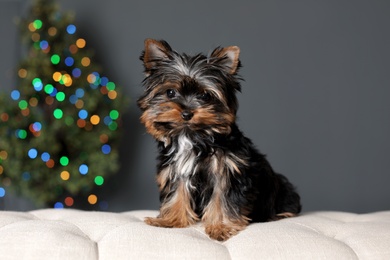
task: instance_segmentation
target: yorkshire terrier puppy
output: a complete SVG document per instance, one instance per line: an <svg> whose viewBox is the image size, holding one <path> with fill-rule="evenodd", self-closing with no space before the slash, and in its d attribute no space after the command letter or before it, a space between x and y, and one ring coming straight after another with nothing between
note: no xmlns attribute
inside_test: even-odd
<svg viewBox="0 0 390 260"><path fill-rule="evenodd" d="M274 172L264 155L258 152L250 140L246 138L236 125L236 116L238 105L236 94L241 88L237 72L240 67L239 48L235 46L214 49L208 56L200 54L192 56L174 51L167 42L149 39L145 41L145 49L140 57L144 65L145 78L142 82L146 92L138 99L138 104L142 111L141 121L145 126L147 131L158 141L159 157L157 181L160 192L161 207L158 217L144 219L147 224L160 227L186 227L200 221L204 224L206 233L213 239L223 241L236 234L252 222L263 222L297 215L301 211L300 198L291 183L284 176Z"/></svg>

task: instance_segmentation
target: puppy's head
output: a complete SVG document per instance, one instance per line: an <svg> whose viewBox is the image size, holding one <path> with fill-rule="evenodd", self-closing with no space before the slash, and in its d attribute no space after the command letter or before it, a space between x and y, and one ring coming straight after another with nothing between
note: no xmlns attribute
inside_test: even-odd
<svg viewBox="0 0 390 260"><path fill-rule="evenodd" d="M144 65L145 78L143 84L145 91L138 101L138 105L142 110L141 122L145 125L148 132L158 140L169 143L171 138L184 133L199 133L204 135L227 134L231 131L230 127L235 121L238 105L235 91L241 91L237 72L240 66L239 55L239 48L235 46L223 48L218 47L207 56L200 54L192 56L177 53L169 46L167 42L148 39L145 42L145 49L140 57Z"/></svg>

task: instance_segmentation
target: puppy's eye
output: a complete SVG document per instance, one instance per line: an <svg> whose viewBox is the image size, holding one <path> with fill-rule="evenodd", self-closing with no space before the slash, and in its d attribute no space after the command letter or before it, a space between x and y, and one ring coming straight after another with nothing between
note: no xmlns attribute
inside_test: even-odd
<svg viewBox="0 0 390 260"><path fill-rule="evenodd" d="M201 100L206 102L210 100L211 98L211 94L207 92L204 92L199 95L199 99L201 99Z"/></svg>
<svg viewBox="0 0 390 260"><path fill-rule="evenodd" d="M176 91L173 89L168 89L166 92L167 97L171 99L175 97L176 95Z"/></svg>

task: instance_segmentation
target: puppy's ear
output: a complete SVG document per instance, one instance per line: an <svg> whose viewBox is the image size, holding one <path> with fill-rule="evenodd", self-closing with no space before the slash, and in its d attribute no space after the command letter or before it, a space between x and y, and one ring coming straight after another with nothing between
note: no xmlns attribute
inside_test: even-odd
<svg viewBox="0 0 390 260"><path fill-rule="evenodd" d="M226 71L230 74L235 74L238 70L240 66L240 62L239 57L240 51L239 47L235 46L230 46L223 48L219 47L214 50L211 54L211 61L212 63L215 58L215 61L224 67Z"/></svg>
<svg viewBox="0 0 390 260"><path fill-rule="evenodd" d="M156 66L159 62L170 59L170 53L172 50L168 43L164 41L163 40L159 41L152 39L146 39L144 43L145 44L145 48L140 58L144 63L145 70L149 70Z"/></svg>

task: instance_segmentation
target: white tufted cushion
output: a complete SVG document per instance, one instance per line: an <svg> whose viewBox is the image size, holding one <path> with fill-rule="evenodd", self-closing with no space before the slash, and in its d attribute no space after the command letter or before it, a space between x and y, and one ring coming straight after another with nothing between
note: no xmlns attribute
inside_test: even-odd
<svg viewBox="0 0 390 260"><path fill-rule="evenodd" d="M181 229L168 229L149 226L142 221L145 216L155 216L157 211L135 211L120 213L90 212L66 209L62 210L47 209L28 212L0 212L0 259L129 259L275 259L390 259L390 211L358 215L350 213L336 212L319 212L307 213L297 217L274 222L253 224L237 235L222 243L209 239L200 224L192 227Z"/></svg>

